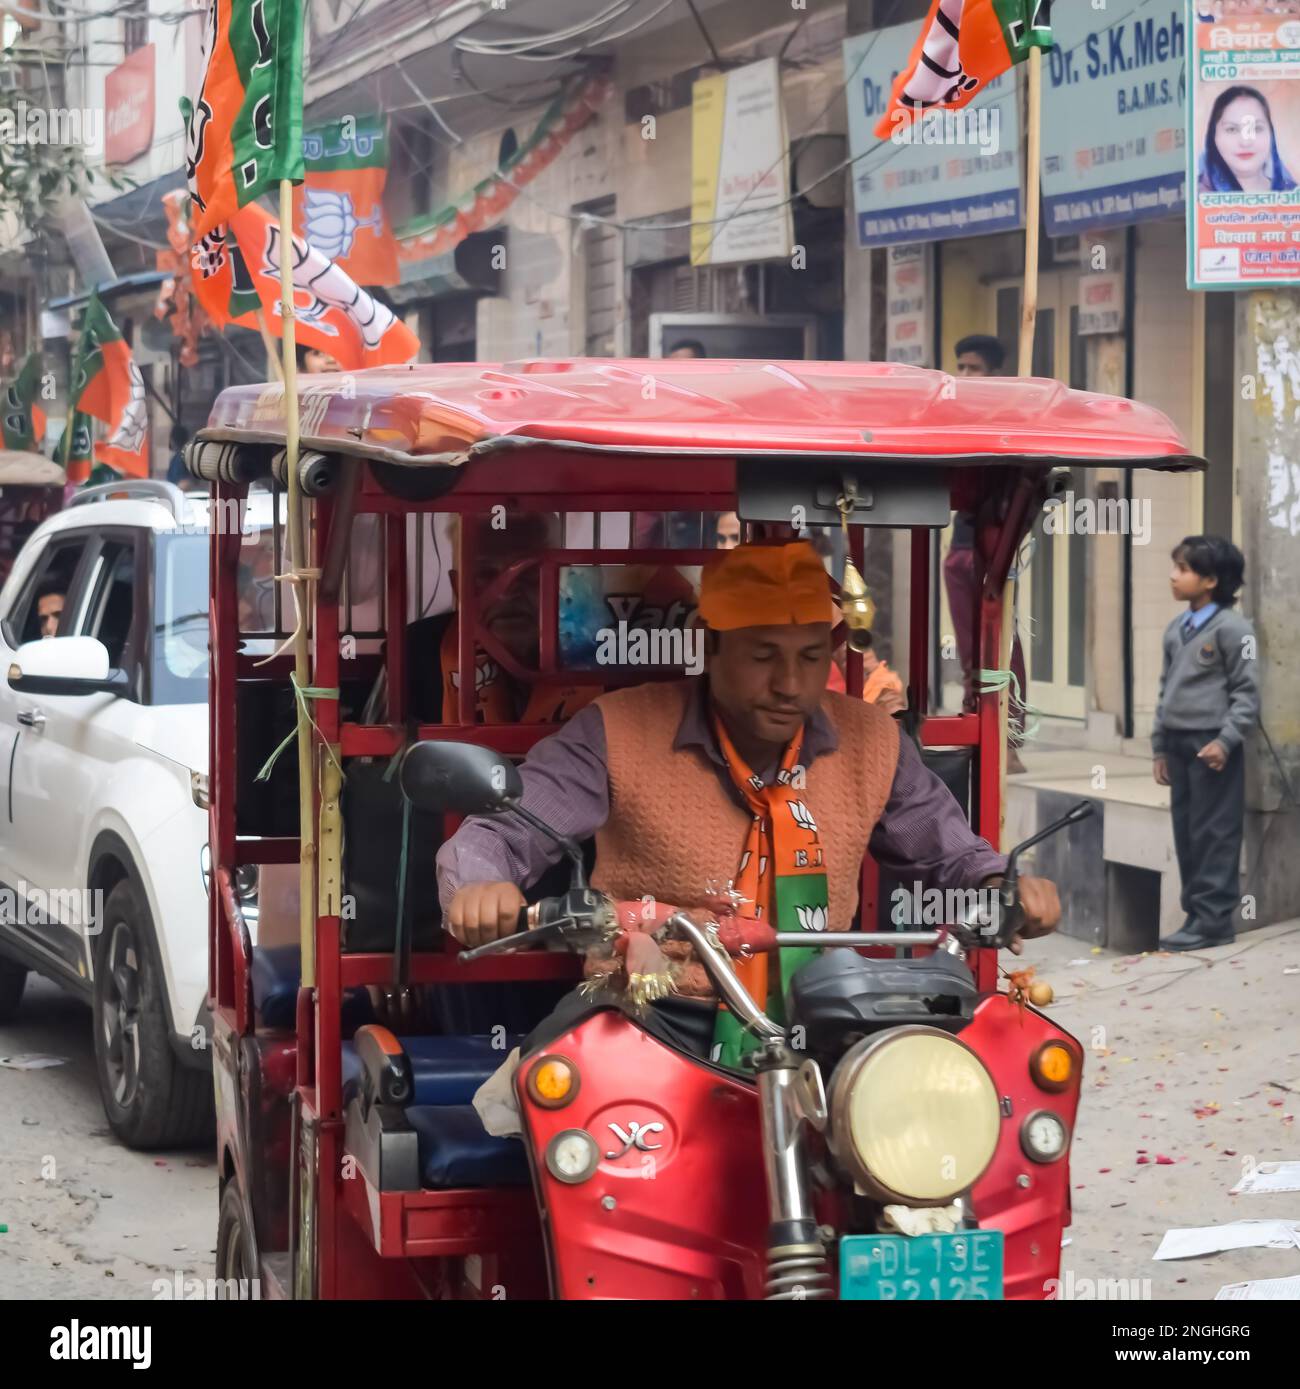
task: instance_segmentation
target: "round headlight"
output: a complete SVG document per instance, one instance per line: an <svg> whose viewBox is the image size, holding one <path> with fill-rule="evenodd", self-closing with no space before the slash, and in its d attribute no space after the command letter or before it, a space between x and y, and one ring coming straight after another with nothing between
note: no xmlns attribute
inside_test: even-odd
<svg viewBox="0 0 1300 1389"><path fill-rule="evenodd" d="M932 1027L902 1028L859 1042L842 1058L832 1077L830 1100L832 1148L862 1189L884 1201L921 1206L947 1204L972 1186L993 1160L1002 1116L994 1083L982 1060L961 1040Z"/></svg>
<svg viewBox="0 0 1300 1389"><path fill-rule="evenodd" d="M1021 1128L1021 1143L1023 1151L1031 1160L1042 1163L1054 1162L1064 1154L1068 1141L1068 1131L1064 1122L1057 1114L1046 1110L1041 1110L1028 1115Z"/></svg>
<svg viewBox="0 0 1300 1389"><path fill-rule="evenodd" d="M581 1183L591 1177L596 1170L600 1156L598 1147L591 1135L581 1129L569 1129L558 1133L546 1147L545 1160L548 1171L559 1181L569 1184Z"/></svg>

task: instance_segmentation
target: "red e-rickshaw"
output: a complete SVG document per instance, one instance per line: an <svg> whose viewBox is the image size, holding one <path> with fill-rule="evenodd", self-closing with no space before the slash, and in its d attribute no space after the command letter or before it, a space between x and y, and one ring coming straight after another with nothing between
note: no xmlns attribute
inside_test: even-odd
<svg viewBox="0 0 1300 1389"><path fill-rule="evenodd" d="M66 479L63 470L58 463L36 452L0 449L0 586L4 583L22 546L38 525L61 508Z"/></svg>
<svg viewBox="0 0 1300 1389"><path fill-rule="evenodd" d="M279 1298L1045 1298L1070 1216L1068 1160L1083 1061L1081 1045L1020 996L998 991L997 952L1016 924L1016 865L998 890L1002 912L894 934L880 873L864 861L857 925L796 977L786 1024L773 1024L736 983L734 955L806 944L806 936L666 909L662 930L690 941L720 996L758 1039L746 1070L726 1069L654 1024L654 1009L606 997L568 1023L545 1025L593 941L624 941L628 909L588 889L578 846L564 844L573 878L538 886L517 938L466 952L439 925L431 860L461 814L506 810L518 797L517 760L554 725L478 721L476 678L494 664L525 690L556 681L601 687L681 676L673 667L597 665L589 659L592 608L667 568L688 579L712 554L705 525L686 538L635 518L737 512L744 523L834 527L861 570L866 526L888 526L910 550L908 685L915 737L980 834L999 842L1006 694L976 687L956 714L930 712L931 595L937 534L956 509L972 516L983 598L971 620L981 667L1001 669L1005 583L1018 546L1065 467L1197 467L1171 423L1155 409L1038 380L964 379L888 364L568 360L421 366L315 379L300 392L305 563L296 581L279 584L275 617L252 629L241 591L241 534L212 527L210 983L221 1190L217 1272ZM220 503L286 485L284 388L227 389L189 455ZM294 726L300 704L310 715L313 893L300 942L270 943L257 879L301 862ZM542 513L564 518L563 540L479 578L477 519ZM530 592L537 630L531 662L501 640L483 616L510 584ZM523 1135L489 1135L471 1100L517 1046L512 1084ZM459 518L455 626L426 630L446 556L434 544L447 513ZM298 620L311 631L310 679L295 681L286 643ZM848 651L847 691L862 692L861 656ZM289 569L276 524L276 573ZM1034 837L1067 828L1086 806ZM449 650L458 675L439 678Z"/></svg>

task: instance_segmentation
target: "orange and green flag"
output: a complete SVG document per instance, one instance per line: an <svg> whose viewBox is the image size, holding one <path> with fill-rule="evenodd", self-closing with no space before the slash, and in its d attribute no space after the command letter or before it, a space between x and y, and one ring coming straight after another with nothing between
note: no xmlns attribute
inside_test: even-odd
<svg viewBox="0 0 1300 1389"><path fill-rule="evenodd" d="M333 357L343 371L413 362L419 350L419 339L396 314L315 247L295 235L292 256L297 343L319 349ZM239 291L241 304L248 285L261 305L266 325L275 336L282 337L280 257L281 231L278 221L262 207L254 205L238 212L230 223L224 251L231 264L229 283ZM214 279L224 285L220 271Z"/></svg>
<svg viewBox="0 0 1300 1389"><path fill-rule="evenodd" d="M187 127L187 171L196 213L194 235L197 240L229 221L233 214L286 179L297 183L303 179L303 0L209 0L203 44L203 74Z"/></svg>
<svg viewBox="0 0 1300 1389"><path fill-rule="evenodd" d="M75 422L71 445L77 446L75 423L77 415L96 418L108 426L109 440L94 447L95 458L127 475L143 477L148 475L147 438L147 406L144 381L124 338L95 292L91 296L81 327L71 378L70 395ZM81 481L80 460L77 472L68 463L67 470L70 481Z"/></svg>
<svg viewBox="0 0 1300 1389"><path fill-rule="evenodd" d="M388 124L383 115L351 116L308 130L304 135L305 182L294 192L294 231L341 268L360 286L390 286L399 282L398 247L383 204L389 156Z"/></svg>
<svg viewBox="0 0 1300 1389"><path fill-rule="evenodd" d="M1051 0L932 0L927 18L911 54L895 82L888 106L874 133L885 140L930 108L957 109L967 105L991 82L1027 57L1032 49L1052 47Z"/></svg>
<svg viewBox="0 0 1300 1389"><path fill-rule="evenodd" d="M4 410L2 421L3 444L6 449L38 452L42 450L47 424L46 413L37 402L40 394L43 362L40 353L32 352L15 380L4 388Z"/></svg>
<svg viewBox="0 0 1300 1389"><path fill-rule="evenodd" d="M63 465L68 481L76 483L85 482L89 477L93 460L93 428L91 418L74 411L70 425L65 426L56 450L56 460Z"/></svg>

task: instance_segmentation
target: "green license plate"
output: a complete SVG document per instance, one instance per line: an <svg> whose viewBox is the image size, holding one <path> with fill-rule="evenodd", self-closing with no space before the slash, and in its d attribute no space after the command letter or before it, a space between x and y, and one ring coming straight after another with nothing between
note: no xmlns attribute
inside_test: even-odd
<svg viewBox="0 0 1300 1389"><path fill-rule="evenodd" d="M1001 1300L1003 1293L1003 1233L996 1230L974 1230L913 1236L893 1235L847 1235L840 1240L840 1298L844 1300Z"/></svg>

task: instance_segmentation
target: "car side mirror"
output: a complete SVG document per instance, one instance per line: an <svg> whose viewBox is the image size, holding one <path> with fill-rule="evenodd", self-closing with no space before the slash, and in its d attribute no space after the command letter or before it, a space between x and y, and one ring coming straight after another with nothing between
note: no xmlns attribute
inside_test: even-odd
<svg viewBox="0 0 1300 1389"><path fill-rule="evenodd" d="M15 652L7 672L8 685L17 692L34 695L86 695L96 693L126 693L129 682L125 671L111 669L108 650L98 639L84 636L66 636L32 641L24 644Z"/></svg>
<svg viewBox="0 0 1300 1389"><path fill-rule="evenodd" d="M512 762L490 748L475 744L435 740L417 743L408 750L402 760L399 777L402 792L415 809L428 812L449 812L466 815L499 813L510 808L522 794L523 788L519 772Z"/></svg>

